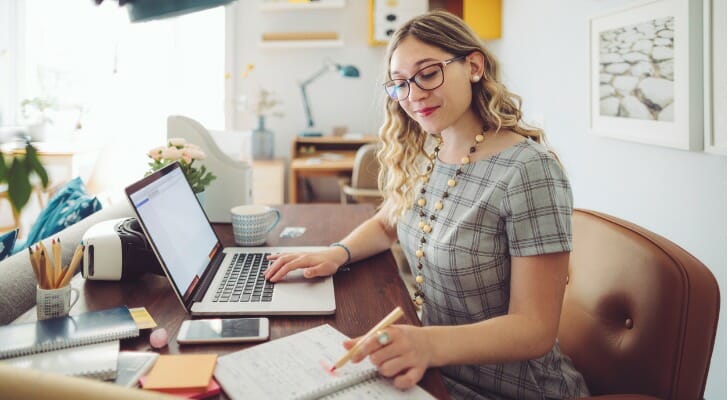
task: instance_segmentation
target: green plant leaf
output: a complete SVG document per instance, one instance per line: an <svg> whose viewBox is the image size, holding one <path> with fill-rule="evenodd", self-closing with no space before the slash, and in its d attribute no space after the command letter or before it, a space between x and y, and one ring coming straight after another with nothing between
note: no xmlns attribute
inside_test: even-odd
<svg viewBox="0 0 728 400"><path fill-rule="evenodd" d="M8 167L5 162L4 156L3 155L1 151L0 154L0 183L7 182L8 172Z"/></svg>
<svg viewBox="0 0 728 400"><path fill-rule="evenodd" d="M11 204L14 209L19 212L28 203L32 189L29 178L30 171L28 170L25 162L16 156L10 165L8 177L8 196Z"/></svg>
<svg viewBox="0 0 728 400"><path fill-rule="evenodd" d="M36 173L40 179L42 184L43 188L48 188L49 178L47 172L41 163L38 156L35 148L32 145L28 144L26 146L26 155L25 159L27 171L30 173L31 171Z"/></svg>

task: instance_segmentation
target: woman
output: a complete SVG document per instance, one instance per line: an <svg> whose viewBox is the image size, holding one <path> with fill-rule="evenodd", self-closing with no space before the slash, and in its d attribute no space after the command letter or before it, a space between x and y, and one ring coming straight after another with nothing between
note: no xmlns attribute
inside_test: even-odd
<svg viewBox="0 0 728 400"><path fill-rule="evenodd" d="M520 99L499 83L497 63L463 21L447 12L434 11L409 21L393 35L387 54L386 91L388 95L385 120L379 134L382 142L380 183L385 199L379 212L338 243L319 253L275 255L265 277L275 282L294 269L303 269L305 277L333 275L340 266L385 251L398 238L417 279L416 303L422 305L422 327L392 325L383 336L370 340L354 361L369 357L383 375L391 378L399 389L415 385L428 367L441 367L449 392L455 398L522 399L573 398L589 394L583 378L560 351L556 339L571 247L572 196L568 180L555 156L542 145L542 132L521 123ZM352 348L354 339L344 344Z"/></svg>

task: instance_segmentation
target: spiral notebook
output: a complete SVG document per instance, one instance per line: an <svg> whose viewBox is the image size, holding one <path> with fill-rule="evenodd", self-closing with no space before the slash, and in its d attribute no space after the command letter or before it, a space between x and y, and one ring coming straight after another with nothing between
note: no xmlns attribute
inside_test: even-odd
<svg viewBox="0 0 728 400"><path fill-rule="evenodd" d="M0 359L8 358L78 346L97 343L138 336L139 330L127 307L123 306L110 309L88 312L73 316L68 316L27 323L0 326Z"/></svg>
<svg viewBox="0 0 728 400"><path fill-rule="evenodd" d="M286 399L361 399L434 399L431 395L418 386L403 392L394 387L390 380L379 375L375 367L368 358L357 364L350 363L332 373L328 370L345 351L341 343L348 337L329 325L325 324L302 332L220 357L214 372L215 377L227 395L233 399L267 398Z"/></svg>
<svg viewBox="0 0 728 400"><path fill-rule="evenodd" d="M103 380L115 379L117 372L117 363L119 352L119 340L113 341L34 354L1 360L0 363L20 368L29 368L46 372L57 373L70 376L80 376Z"/></svg>

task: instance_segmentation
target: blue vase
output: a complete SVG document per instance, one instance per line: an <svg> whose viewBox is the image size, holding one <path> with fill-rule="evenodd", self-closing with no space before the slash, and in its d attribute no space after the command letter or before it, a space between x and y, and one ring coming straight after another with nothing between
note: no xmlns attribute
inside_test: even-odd
<svg viewBox="0 0 728 400"><path fill-rule="evenodd" d="M274 139L273 132L266 129L265 126L265 116L258 116L258 125L252 133L252 151L253 159L258 160L266 160L273 159L274 151Z"/></svg>

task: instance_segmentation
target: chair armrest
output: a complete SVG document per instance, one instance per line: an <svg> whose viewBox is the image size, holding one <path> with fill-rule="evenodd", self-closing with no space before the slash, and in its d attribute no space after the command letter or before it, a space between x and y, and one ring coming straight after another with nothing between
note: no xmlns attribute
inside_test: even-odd
<svg viewBox="0 0 728 400"><path fill-rule="evenodd" d="M342 191L346 194L350 196L378 197L382 197L382 192L377 189L361 189L353 188L347 185L342 186Z"/></svg>

